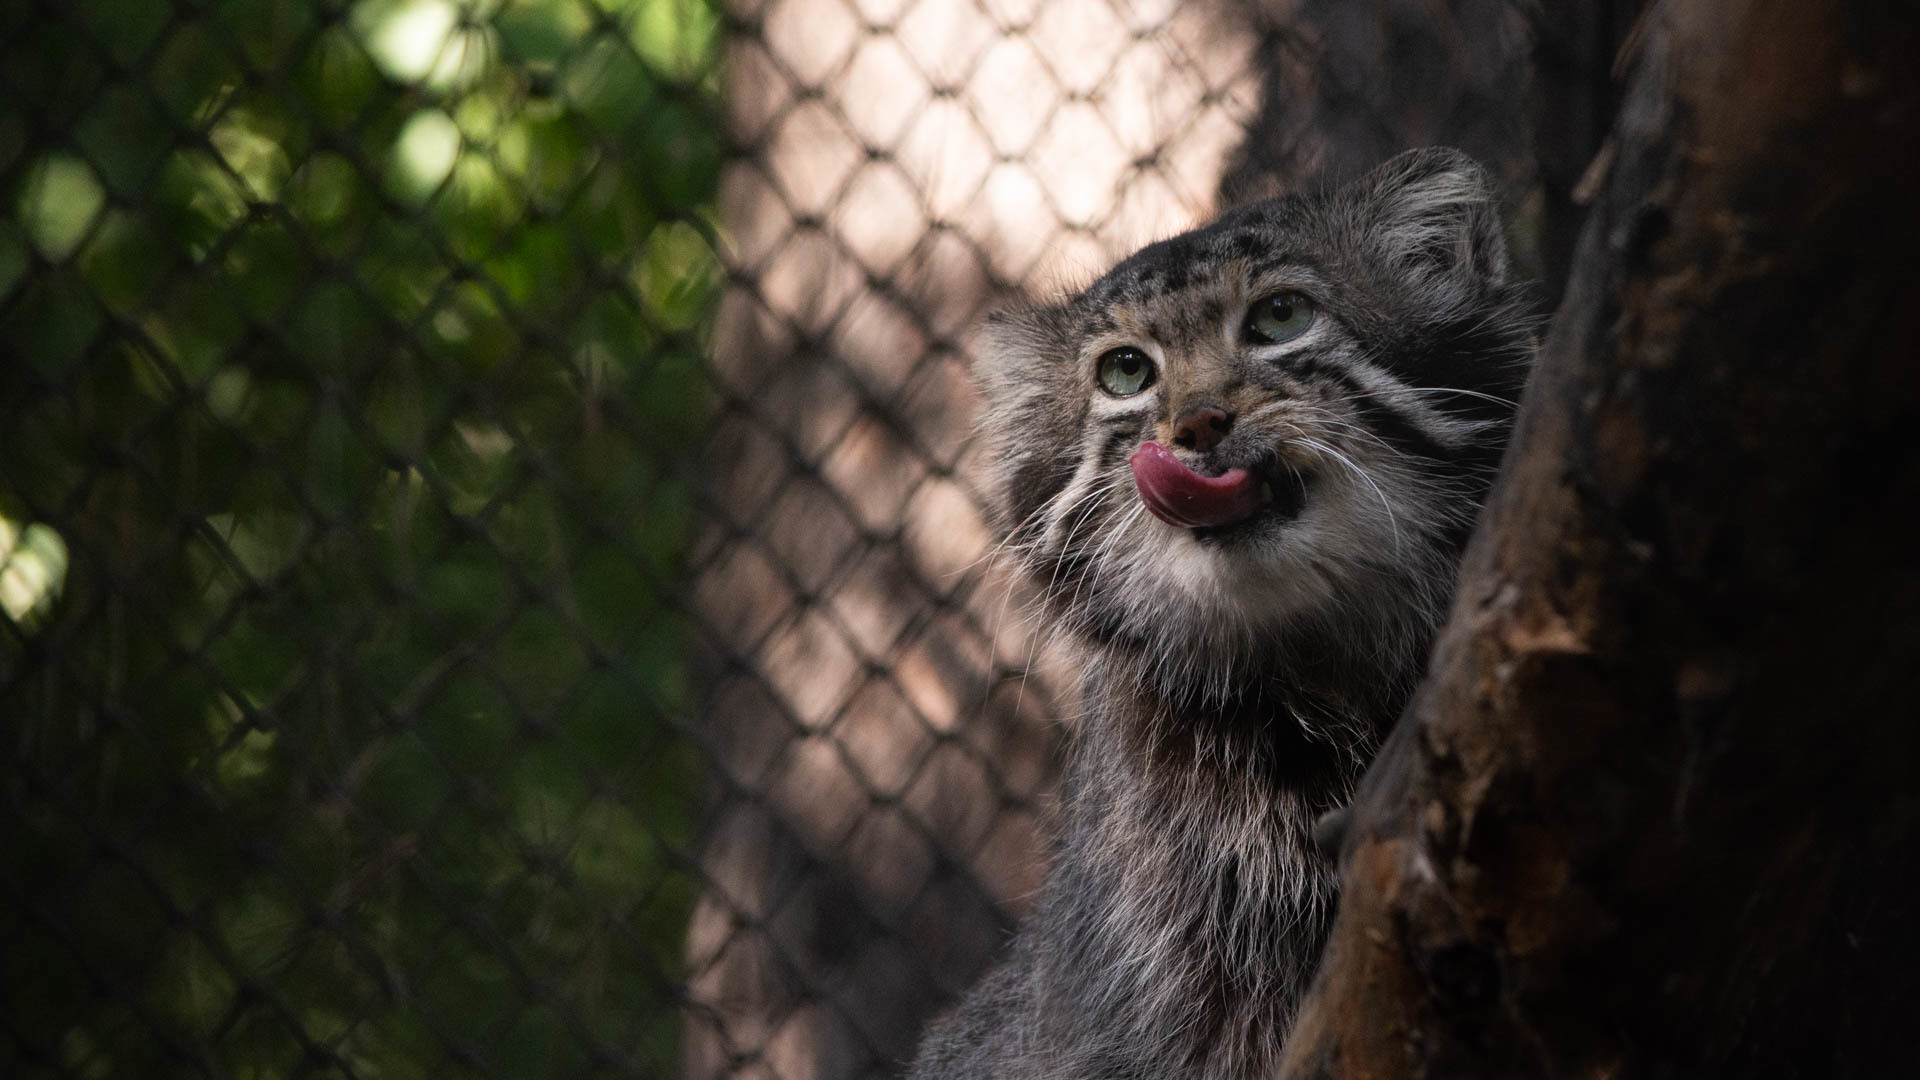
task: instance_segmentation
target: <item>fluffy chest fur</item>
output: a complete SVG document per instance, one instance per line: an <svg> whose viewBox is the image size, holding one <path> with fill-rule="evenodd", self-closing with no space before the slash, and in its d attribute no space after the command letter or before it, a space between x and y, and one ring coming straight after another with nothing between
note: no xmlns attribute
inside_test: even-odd
<svg viewBox="0 0 1920 1080"><path fill-rule="evenodd" d="M1053 863L1038 909L1003 965L928 1037L914 1075L925 1077L1252 1077L1270 1069L1316 959L1334 904L1333 872L1308 843L1312 820L1343 801L1411 692L1454 584L1455 563L1501 456L1532 346L1483 172L1455 151L1415 151L1338 191L1258 203L1135 254L1080 294L994 320L977 370L989 404L984 419L1011 551L1039 586L1044 617L1079 646L1089 678Z"/></svg>
<svg viewBox="0 0 1920 1080"><path fill-rule="evenodd" d="M1226 760L1142 756L1109 728L1089 733L1073 777L1064 842L1032 941L1034 1008L1059 1035L1060 1054L1044 1073L1071 1076L1239 1076L1259 1073L1273 1061L1309 970L1297 960L1317 947L1331 914L1335 887L1330 866L1310 853L1309 824L1326 804ZM1182 718L1140 716L1139 724L1176 726ZM1114 710L1151 708L1147 703L1107 701Z"/></svg>

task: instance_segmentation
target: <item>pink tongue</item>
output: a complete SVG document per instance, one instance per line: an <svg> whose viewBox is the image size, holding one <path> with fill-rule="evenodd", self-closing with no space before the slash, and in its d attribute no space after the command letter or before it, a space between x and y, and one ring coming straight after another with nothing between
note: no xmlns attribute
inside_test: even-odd
<svg viewBox="0 0 1920 1080"><path fill-rule="evenodd" d="M1226 525L1250 516L1260 506L1259 481L1244 468L1234 468L1218 477L1204 477L1195 472L1159 443L1144 442L1130 460L1139 493L1148 510L1168 524L1190 528Z"/></svg>

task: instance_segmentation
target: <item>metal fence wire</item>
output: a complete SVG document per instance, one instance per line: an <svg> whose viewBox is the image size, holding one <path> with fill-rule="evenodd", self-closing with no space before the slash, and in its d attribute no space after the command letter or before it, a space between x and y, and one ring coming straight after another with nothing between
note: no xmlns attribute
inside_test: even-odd
<svg viewBox="0 0 1920 1080"><path fill-rule="evenodd" d="M1565 247L1567 195L1604 116L1606 15L1562 30L1527 0L741 0L722 9L698 0L0 0L0 785L0 1074L11 1076L649 1076L823 1078L897 1075L922 1024L988 964L1040 880L1045 813L1073 688L996 566L969 428L968 329L997 301L1083 282L1117 256L1250 193L1345 175L1407 146L1449 141L1492 161L1510 184L1521 252L1552 282Z"/></svg>

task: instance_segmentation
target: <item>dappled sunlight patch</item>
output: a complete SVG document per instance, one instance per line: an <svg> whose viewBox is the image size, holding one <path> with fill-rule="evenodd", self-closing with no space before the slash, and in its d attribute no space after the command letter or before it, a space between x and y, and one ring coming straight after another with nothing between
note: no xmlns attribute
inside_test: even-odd
<svg viewBox="0 0 1920 1080"><path fill-rule="evenodd" d="M63 262L77 249L105 205L105 192L94 172L83 160L70 154L49 154L30 169L16 204L16 212L29 237L42 256L52 262Z"/></svg>
<svg viewBox="0 0 1920 1080"><path fill-rule="evenodd" d="M455 3L450 0L365 0L354 8L352 20L370 54L389 77L400 83L421 84L442 92L471 85L486 69L497 52L496 34L488 24L474 19L471 11L462 11L477 5Z"/></svg>
<svg viewBox="0 0 1920 1080"><path fill-rule="evenodd" d="M0 513L0 611L16 624L29 629L41 624L49 614L65 585L69 563L69 552L64 539L51 527L38 523L20 523Z"/></svg>
<svg viewBox="0 0 1920 1080"><path fill-rule="evenodd" d="M411 118L396 139L392 169L389 173L389 188L397 196L417 205L429 198L450 176L461 151L461 135L458 127L446 113L438 109L423 109Z"/></svg>
<svg viewBox="0 0 1920 1080"><path fill-rule="evenodd" d="M706 237L687 221L669 221L652 231L629 279L638 295L646 301L648 313L663 330L683 330L692 327L706 314L709 298L724 272Z"/></svg>
<svg viewBox="0 0 1920 1080"><path fill-rule="evenodd" d="M291 172L287 156L279 141L259 124L259 119L245 109L232 109L227 111L208 133L209 140L233 174L243 183L251 196L256 200L273 201L280 197Z"/></svg>

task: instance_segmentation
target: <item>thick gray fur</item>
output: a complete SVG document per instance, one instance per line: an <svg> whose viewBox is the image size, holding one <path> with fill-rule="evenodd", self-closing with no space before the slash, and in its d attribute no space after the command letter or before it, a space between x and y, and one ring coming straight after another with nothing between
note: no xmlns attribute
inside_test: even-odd
<svg viewBox="0 0 1920 1080"><path fill-rule="evenodd" d="M1523 290L1513 282L1486 172L1455 150L1408 152L1344 188L1247 205L1203 228L1142 249L1078 295L993 319L976 373L987 397L983 419L1011 552L1040 588L1044 617L1080 649L1087 677L1050 872L1035 911L1002 963L927 1035L912 1075L921 1078L1242 1078L1269 1074L1322 945L1336 896L1333 867L1312 845L1315 817L1341 804L1410 694L1453 588L1458 556L1502 452L1533 349ZM1126 459L1143 440L1170 442L1174 417L1204 405L1235 415L1219 446L1180 455L1206 475L1242 465L1305 491L1296 515L1281 509L1221 530L1182 530L1145 514ZM1240 328L1250 303L1285 290L1310 296L1318 311L1308 332L1283 345L1249 344ZM1098 357L1121 345L1147 350L1160 371L1153 389L1121 401L1097 389Z"/></svg>

